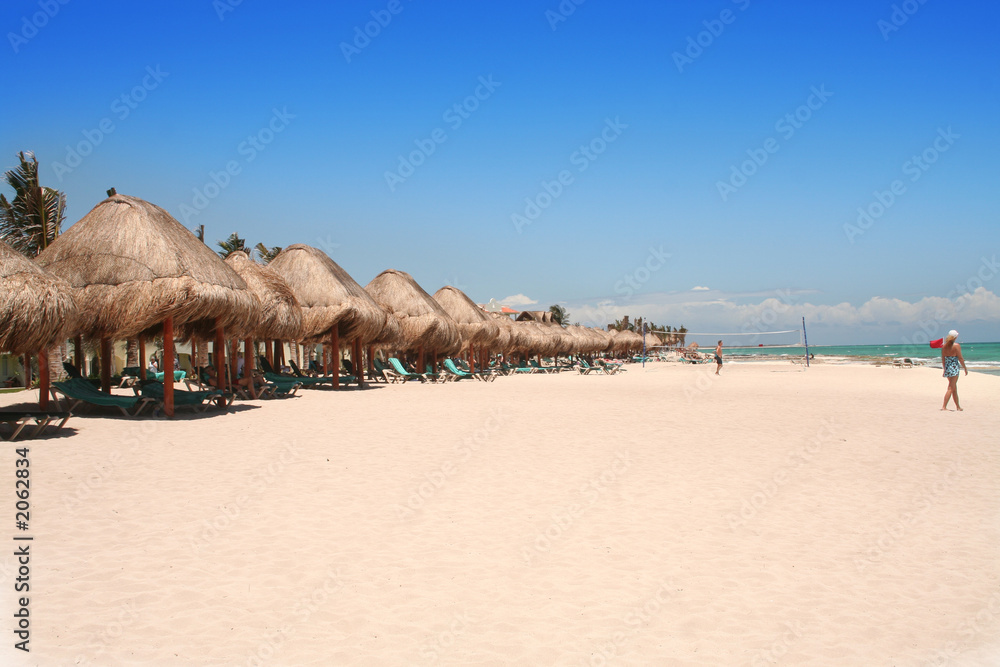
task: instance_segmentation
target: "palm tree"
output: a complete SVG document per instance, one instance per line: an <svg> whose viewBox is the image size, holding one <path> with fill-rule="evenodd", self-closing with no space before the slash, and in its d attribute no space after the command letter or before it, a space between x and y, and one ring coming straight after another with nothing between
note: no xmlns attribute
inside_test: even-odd
<svg viewBox="0 0 1000 667"><path fill-rule="evenodd" d="M205 242L204 229L204 225L200 225L193 230L197 238L203 243Z"/></svg>
<svg viewBox="0 0 1000 667"><path fill-rule="evenodd" d="M569 322L569 314L564 307L557 305L552 305L549 309L553 316L553 320L563 327L567 326Z"/></svg>
<svg viewBox="0 0 1000 667"><path fill-rule="evenodd" d="M38 162L33 153L29 151L17 154L21 165L6 172L4 178L16 194L11 202L0 193L0 237L12 247L29 257L34 257L51 243L58 235L65 216L66 199L64 194L57 190L41 186L39 182Z"/></svg>
<svg viewBox="0 0 1000 667"><path fill-rule="evenodd" d="M233 232L225 241L218 241L217 244L220 249L217 253L224 259L234 252L239 251L247 252L245 239L239 237L237 232Z"/></svg>
<svg viewBox="0 0 1000 667"><path fill-rule="evenodd" d="M268 247L263 243L259 243L254 247L263 264L268 264L281 252L282 248L281 246Z"/></svg>
<svg viewBox="0 0 1000 667"><path fill-rule="evenodd" d="M39 163L32 151L23 151L18 154L19 166L6 172L3 177L15 194L12 202L0 193L0 237L13 248L30 258L34 258L59 235L65 216L66 199L65 194L57 190L41 186L39 179ZM62 363L66 348L64 341L48 352L49 376L55 381L65 376Z"/></svg>

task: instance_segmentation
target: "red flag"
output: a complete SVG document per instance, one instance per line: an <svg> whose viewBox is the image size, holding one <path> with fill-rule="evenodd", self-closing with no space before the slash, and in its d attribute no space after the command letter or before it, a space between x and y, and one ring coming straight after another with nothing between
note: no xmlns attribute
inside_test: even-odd
<svg viewBox="0 0 1000 667"><path fill-rule="evenodd" d="M943 345L944 339L936 339L938 340L933 340L929 342L930 347L933 348L938 349L943 347Z"/></svg>

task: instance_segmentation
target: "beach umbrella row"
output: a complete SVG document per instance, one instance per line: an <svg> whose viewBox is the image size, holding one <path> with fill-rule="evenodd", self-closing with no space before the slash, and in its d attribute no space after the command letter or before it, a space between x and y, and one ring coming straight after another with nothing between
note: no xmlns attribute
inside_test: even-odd
<svg viewBox="0 0 1000 667"><path fill-rule="evenodd" d="M384 270L364 288L321 250L302 244L287 246L266 266L253 261L244 251L233 252L224 261L165 211L147 201L114 192L59 237L32 263L5 246L0 249L0 278L8 286L0 302L0 348L16 352L45 349L72 332L76 334L78 347L83 336L101 341L102 386L109 391L110 341L137 338L141 346L150 336L164 336L164 368L173 368L173 341L215 339L217 374L223 378L225 339L242 339L252 369L254 340L322 343L334 365L333 376L339 377L339 350L349 343L354 360L360 361L363 346L437 356L467 352L473 364L476 349L544 355L625 351L642 346L642 335L557 325L548 311L528 312L520 322L481 309L457 288L447 285L430 297L407 272ZM172 414L172 374L166 373L166 413Z"/></svg>

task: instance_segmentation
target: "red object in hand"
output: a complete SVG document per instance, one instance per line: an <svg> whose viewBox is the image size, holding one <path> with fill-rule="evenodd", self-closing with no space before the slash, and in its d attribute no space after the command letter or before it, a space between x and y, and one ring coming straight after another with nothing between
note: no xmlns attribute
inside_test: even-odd
<svg viewBox="0 0 1000 667"><path fill-rule="evenodd" d="M944 339L936 339L938 340L933 340L929 342L930 347L935 349L939 349L943 347L943 345Z"/></svg>

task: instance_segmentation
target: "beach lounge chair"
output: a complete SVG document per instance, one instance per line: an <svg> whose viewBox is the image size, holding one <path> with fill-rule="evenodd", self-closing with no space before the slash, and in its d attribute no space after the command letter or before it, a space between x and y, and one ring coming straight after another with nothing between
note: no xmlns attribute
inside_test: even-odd
<svg viewBox="0 0 1000 667"><path fill-rule="evenodd" d="M611 375L615 375L625 371L622 363L609 362L609 361L601 359L596 362L604 368L606 374Z"/></svg>
<svg viewBox="0 0 1000 667"><path fill-rule="evenodd" d="M419 373L408 371L399 359L393 357L388 360L394 372L404 383L408 381L416 379L422 382L427 381L424 375Z"/></svg>
<svg viewBox="0 0 1000 667"><path fill-rule="evenodd" d="M27 410L23 411L0 411L0 424L5 424L13 430L7 441L13 441L27 429L33 421L33 427L30 431L30 438L38 437L47 426L54 424L56 430L62 427L70 417L71 413L67 411L50 411Z"/></svg>
<svg viewBox="0 0 1000 667"><path fill-rule="evenodd" d="M535 370L535 372L544 373L548 373L559 372L560 369L556 366L544 366L538 363L538 360L532 359L528 361L529 366Z"/></svg>
<svg viewBox="0 0 1000 667"><path fill-rule="evenodd" d="M122 373L121 383L119 384L119 388L131 387L139 380L140 372L140 367L136 366L124 367Z"/></svg>
<svg viewBox="0 0 1000 667"><path fill-rule="evenodd" d="M186 377L186 371L178 370L173 371L174 378L174 382L179 382L183 381ZM162 382L165 378L165 372L157 372L152 379Z"/></svg>
<svg viewBox="0 0 1000 667"><path fill-rule="evenodd" d="M472 379L476 377L473 373L462 370L458 368L453 360L449 358L446 358L443 363L445 369L450 377L456 380L467 379Z"/></svg>
<svg viewBox="0 0 1000 667"><path fill-rule="evenodd" d="M216 389L202 391L196 391L174 390L173 395L175 407L191 407L198 411L204 411L216 403L216 399L220 398L224 399L224 407L231 406L236 394L222 392ZM142 396L161 402L164 400L164 383L154 380L147 380L141 384L139 391Z"/></svg>
<svg viewBox="0 0 1000 667"><path fill-rule="evenodd" d="M496 374L493 370L482 370L473 372L469 370L467 365L463 364L463 368L458 368L453 359L444 359L444 368L455 380L470 377L487 382L495 380Z"/></svg>
<svg viewBox="0 0 1000 667"><path fill-rule="evenodd" d="M289 362L293 375L302 382L304 387L317 386L326 383L332 386L333 382L332 376L314 375L316 376L304 374L299 368L293 359Z"/></svg>
<svg viewBox="0 0 1000 667"><path fill-rule="evenodd" d="M607 374L603 367L597 366L591 366L585 359L581 358L578 365L576 367L581 375L590 375L591 373L598 374Z"/></svg>
<svg viewBox="0 0 1000 667"><path fill-rule="evenodd" d="M102 392L86 380L77 378L53 383L51 388L52 396L59 406L60 400L57 392L72 402L68 408L68 412L75 412L77 408L83 404L105 407L113 407L119 409L126 417L135 417L142 413L147 407L159 403L153 399L147 397L110 395Z"/></svg>

